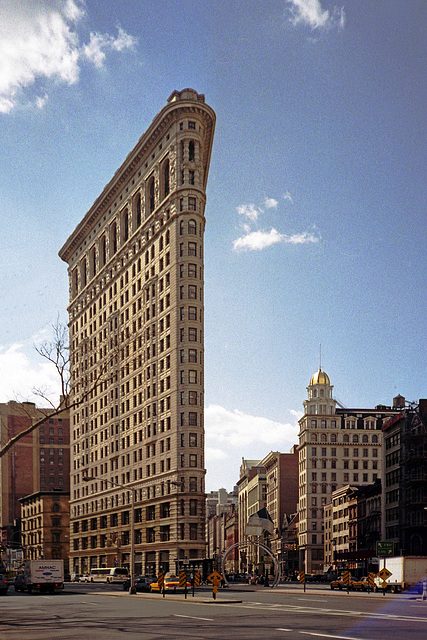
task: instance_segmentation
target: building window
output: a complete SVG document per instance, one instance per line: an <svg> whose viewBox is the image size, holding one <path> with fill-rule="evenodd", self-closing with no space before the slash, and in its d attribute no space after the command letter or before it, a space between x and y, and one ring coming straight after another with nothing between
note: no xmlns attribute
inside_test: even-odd
<svg viewBox="0 0 427 640"><path fill-rule="evenodd" d="M189 457L189 466L192 467L197 467L197 455L195 454L190 454Z"/></svg>
<svg viewBox="0 0 427 640"><path fill-rule="evenodd" d="M193 540L197 540L197 523L190 523L190 539Z"/></svg>

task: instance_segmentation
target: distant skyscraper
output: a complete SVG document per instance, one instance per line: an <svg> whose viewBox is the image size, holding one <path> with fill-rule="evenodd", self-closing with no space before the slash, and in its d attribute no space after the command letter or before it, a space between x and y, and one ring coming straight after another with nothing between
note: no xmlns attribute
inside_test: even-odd
<svg viewBox="0 0 427 640"><path fill-rule="evenodd" d="M72 398L82 403L72 413L73 464L71 474L71 569L80 573L97 566L130 565L132 489L134 493L135 552L136 570L153 574L161 568L175 570L184 563L197 564L205 555L204 421L203 402L204 381L203 282L206 187L215 125L215 113L194 90L173 91L166 105L156 117L60 251L60 257L69 264L70 301L69 310Z"/></svg>
<svg viewBox="0 0 427 640"><path fill-rule="evenodd" d="M308 396L304 403L304 415L299 421L299 532L300 568L309 573L318 573L324 571L324 549L323 514L324 506L330 503L332 492L347 484L367 485L382 477L382 425L384 420L398 413L398 409L379 405L373 409L366 409L337 407L337 402L332 395L332 386L328 375L320 369L312 376L307 388Z"/></svg>

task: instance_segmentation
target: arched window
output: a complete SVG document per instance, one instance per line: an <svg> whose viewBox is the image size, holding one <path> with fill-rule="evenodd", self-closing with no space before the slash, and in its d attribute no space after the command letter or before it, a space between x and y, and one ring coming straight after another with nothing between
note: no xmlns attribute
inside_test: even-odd
<svg viewBox="0 0 427 640"><path fill-rule="evenodd" d="M163 167L163 194L165 198L169 193L170 189L170 165L169 160L166 160Z"/></svg>
<svg viewBox="0 0 427 640"><path fill-rule="evenodd" d="M110 228L110 256L113 256L117 251L117 227L115 222L113 222Z"/></svg>
<svg viewBox="0 0 427 640"><path fill-rule="evenodd" d="M96 274L96 266L97 268L96 261L96 251L95 247L93 247L90 252L90 277L93 278Z"/></svg>
<svg viewBox="0 0 427 640"><path fill-rule="evenodd" d="M337 441L337 436L334 432L332 435L331 433L331 443L336 443Z"/></svg>
<svg viewBox="0 0 427 640"><path fill-rule="evenodd" d="M195 160L195 145L194 141L191 140L189 143L189 160L190 162Z"/></svg>
<svg viewBox="0 0 427 640"><path fill-rule="evenodd" d="M105 235L103 235L100 240L99 250L100 262L100 266L103 267L106 263L106 240Z"/></svg>
<svg viewBox="0 0 427 640"><path fill-rule="evenodd" d="M128 240L129 236L129 218L128 211L126 208L122 216L122 241L125 242Z"/></svg>
<svg viewBox="0 0 427 640"><path fill-rule="evenodd" d="M149 180L148 187L148 204L149 206L148 209L150 215L154 210L155 208L155 186L154 177L153 177Z"/></svg>
<svg viewBox="0 0 427 640"><path fill-rule="evenodd" d="M352 439L353 443L357 443L359 442L359 438L357 434L354 434Z"/></svg>
<svg viewBox="0 0 427 640"><path fill-rule="evenodd" d="M197 228L196 221L192 219L190 219L188 223L188 233L191 234L196 235L197 231Z"/></svg>
<svg viewBox="0 0 427 640"><path fill-rule="evenodd" d="M349 443L349 436L348 434L344 434L343 438L343 442L345 443Z"/></svg>
<svg viewBox="0 0 427 640"><path fill-rule="evenodd" d="M82 287L85 287L87 283L87 266L86 259L85 257L82 261L81 266L81 279Z"/></svg>
<svg viewBox="0 0 427 640"><path fill-rule="evenodd" d="M322 433L321 436L321 442L325 442L327 441L327 437L326 434Z"/></svg>
<svg viewBox="0 0 427 640"><path fill-rule="evenodd" d="M368 437L366 434L362 436L362 443L368 443Z"/></svg>
<svg viewBox="0 0 427 640"><path fill-rule="evenodd" d="M71 282L72 289L72 293L73 297L77 295L78 291L78 272L77 268L75 268L72 273Z"/></svg>
<svg viewBox="0 0 427 640"><path fill-rule="evenodd" d="M135 223L136 227L140 226L142 221L141 208L141 196L139 192L136 197L135 206Z"/></svg>
<svg viewBox="0 0 427 640"><path fill-rule="evenodd" d="M324 389L320 389L320 395L319 393L320 397L322 397L323 399L324 395Z"/></svg>
<svg viewBox="0 0 427 640"><path fill-rule="evenodd" d="M180 235L184 235L184 222L182 219L180 222Z"/></svg>
<svg viewBox="0 0 427 640"><path fill-rule="evenodd" d="M58 503L54 503L52 507L52 511L56 513L60 512L61 508L60 510L60 505Z"/></svg>
<svg viewBox="0 0 427 640"><path fill-rule="evenodd" d="M373 435L372 438L372 443L378 443L378 437L377 435Z"/></svg>

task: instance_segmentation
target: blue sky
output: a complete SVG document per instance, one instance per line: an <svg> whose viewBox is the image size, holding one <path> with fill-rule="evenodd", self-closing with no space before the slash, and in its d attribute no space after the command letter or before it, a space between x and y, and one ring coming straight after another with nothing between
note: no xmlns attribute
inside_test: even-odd
<svg viewBox="0 0 427 640"><path fill-rule="evenodd" d="M322 347L322 367L330 375L336 397L347 407L389 404L399 392L412 402L426 396L426 84L426 3L422 0L347 0L215 1L87 0L0 0L2 19L0 26L0 205L2 218L0 360L0 401L30 397L32 386L56 385L50 370L35 357L33 345L46 338L58 315L65 322L68 291L66 268L56 253L175 88L191 87L204 94L218 116L208 187L205 285L205 378L207 490L224 486L230 490L238 477L241 458L259 459L272 450L288 451L297 438L297 421L310 377L319 365L319 343Z"/></svg>

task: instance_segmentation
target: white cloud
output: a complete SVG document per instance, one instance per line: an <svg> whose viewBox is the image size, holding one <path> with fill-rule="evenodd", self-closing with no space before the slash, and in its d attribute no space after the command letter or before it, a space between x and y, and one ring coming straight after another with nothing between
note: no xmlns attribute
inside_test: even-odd
<svg viewBox="0 0 427 640"><path fill-rule="evenodd" d="M56 404L60 394L59 377L53 365L44 360L31 361L25 352L25 345L16 343L6 348L0 345L0 402L7 402L11 400L22 401L26 400L34 402L40 406L47 406L47 402L34 394L34 388L43 389L50 400ZM39 343L39 337L35 340Z"/></svg>
<svg viewBox="0 0 427 640"><path fill-rule="evenodd" d="M282 242L283 236L273 228L269 232L261 231L253 231L239 238L233 242L233 247L235 251L242 250L261 250L278 243Z"/></svg>
<svg viewBox="0 0 427 640"><path fill-rule="evenodd" d="M308 232L298 234L288 235L280 234L276 229L272 228L269 232L263 231L253 231L239 238L233 242L233 248L235 251L244 250L248 250L252 251L256 250L260 251L278 243L291 244L305 244L316 243L320 241L320 237Z"/></svg>
<svg viewBox="0 0 427 640"><path fill-rule="evenodd" d="M45 96L37 96L35 100L36 107L39 109L43 109L46 104L47 104L48 100L48 95L46 94L43 95Z"/></svg>
<svg viewBox="0 0 427 640"><path fill-rule="evenodd" d="M305 232L298 234L294 234L290 236L285 236L287 235L282 236L284 243L289 244L303 244L318 243L321 238L317 236L312 233Z"/></svg>
<svg viewBox="0 0 427 640"><path fill-rule="evenodd" d="M285 201L289 201L292 205L293 203L293 198L289 191L287 190L283 196Z"/></svg>
<svg viewBox="0 0 427 640"><path fill-rule="evenodd" d="M294 25L302 24L310 26L312 30L319 29L344 28L346 17L344 7L339 8L335 5L331 11L327 9L323 9L320 0L286 0L290 10L290 15L289 20Z"/></svg>
<svg viewBox="0 0 427 640"><path fill-rule="evenodd" d="M85 16L83 2L71 0L21 0L17 3L11 2L2 7L2 19L0 23L0 113L9 113L17 106L24 90L28 89L38 81L54 81L65 84L72 85L78 82L83 59L89 60L99 68L104 64L106 50L122 51L134 47L136 40L119 27L117 38L104 34L92 34L88 44L80 44L79 26ZM35 104L40 109L46 103L47 95L43 98L35 97Z"/></svg>
<svg viewBox="0 0 427 640"><path fill-rule="evenodd" d="M119 35L116 39L107 34L93 33L90 34L90 40L88 44L83 46L82 52L84 56L98 68L103 66L106 56L106 50L111 50L122 51L126 48L133 48L136 44L136 39L126 33L119 27Z"/></svg>
<svg viewBox="0 0 427 640"><path fill-rule="evenodd" d="M276 208L278 204L278 201L273 198L270 198L266 197L264 205L265 203L266 208Z"/></svg>
<svg viewBox="0 0 427 640"><path fill-rule="evenodd" d="M260 460L271 451L289 452L290 448L298 442L298 427L297 420L301 413L293 411L290 412L294 418L293 422L285 423L276 422L264 417L250 415L236 409L232 411L218 405L209 405L205 410L205 423L206 459L208 491L224 486L231 490L238 480L240 467L242 458Z"/></svg>
<svg viewBox="0 0 427 640"><path fill-rule="evenodd" d="M239 205L237 208L238 214L245 217L253 223L257 221L260 212L262 211L253 204L249 204L247 205Z"/></svg>

